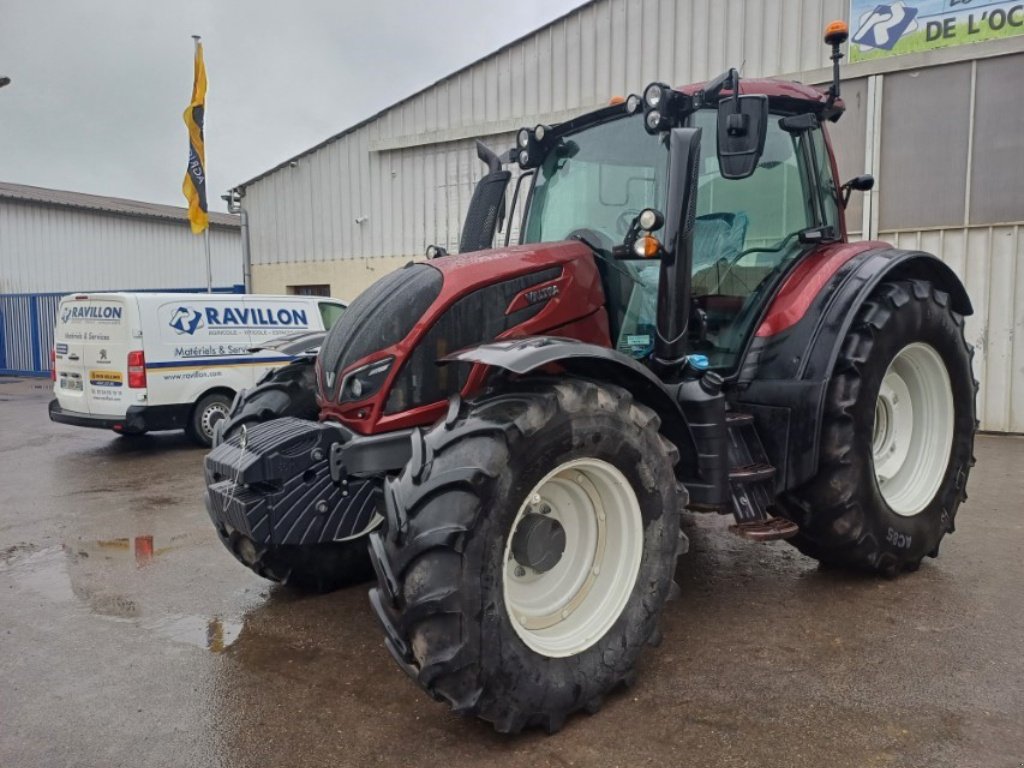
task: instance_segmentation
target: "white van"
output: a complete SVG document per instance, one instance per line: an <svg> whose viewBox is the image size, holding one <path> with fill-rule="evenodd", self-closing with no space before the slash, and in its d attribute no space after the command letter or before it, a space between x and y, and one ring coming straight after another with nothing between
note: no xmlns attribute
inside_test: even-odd
<svg viewBox="0 0 1024 768"><path fill-rule="evenodd" d="M123 434L138 434L149 431L183 429L196 443L210 445L214 424L226 414L237 391L251 387L269 368L287 363L291 357L272 350L252 350L262 342L291 333L328 330L345 309L345 303L332 298L238 294L156 293L86 293L64 296L58 308L52 354L55 399L49 405L50 419L59 423L110 429Z"/></svg>

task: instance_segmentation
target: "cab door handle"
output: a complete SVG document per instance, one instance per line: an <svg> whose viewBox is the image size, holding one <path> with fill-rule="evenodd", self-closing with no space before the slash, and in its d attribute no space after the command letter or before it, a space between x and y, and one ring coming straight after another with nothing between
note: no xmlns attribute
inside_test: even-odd
<svg viewBox="0 0 1024 768"><path fill-rule="evenodd" d="M68 356L68 360L73 361L77 361L81 358L76 354L69 354Z"/></svg>

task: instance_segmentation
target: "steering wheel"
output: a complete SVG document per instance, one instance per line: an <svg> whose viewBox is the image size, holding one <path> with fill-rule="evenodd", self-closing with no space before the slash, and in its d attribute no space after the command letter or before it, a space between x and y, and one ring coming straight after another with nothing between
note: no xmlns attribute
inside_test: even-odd
<svg viewBox="0 0 1024 768"><path fill-rule="evenodd" d="M616 229L623 236L627 235L635 219L642 211L638 209L628 209L620 213L616 220Z"/></svg>
<svg viewBox="0 0 1024 768"><path fill-rule="evenodd" d="M570 232L565 239L570 240L577 240L582 242L605 258L610 257L615 245L611 238L603 233L591 228L579 228Z"/></svg>

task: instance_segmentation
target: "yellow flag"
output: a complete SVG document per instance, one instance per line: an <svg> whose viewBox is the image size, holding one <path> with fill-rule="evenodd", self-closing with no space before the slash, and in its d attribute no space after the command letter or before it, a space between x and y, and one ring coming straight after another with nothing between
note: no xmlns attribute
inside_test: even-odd
<svg viewBox="0 0 1024 768"><path fill-rule="evenodd" d="M183 183L182 190L189 203L189 218L193 234L199 234L208 228L208 212L206 190L206 178L203 128L207 81L202 44L197 42L195 49L194 68L194 81L191 102L184 112L183 117L189 133L189 156L186 174Z"/></svg>

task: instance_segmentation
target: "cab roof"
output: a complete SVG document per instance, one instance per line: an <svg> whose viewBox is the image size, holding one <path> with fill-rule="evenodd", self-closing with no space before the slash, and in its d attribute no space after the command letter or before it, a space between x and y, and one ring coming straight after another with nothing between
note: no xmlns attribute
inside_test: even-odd
<svg viewBox="0 0 1024 768"><path fill-rule="evenodd" d="M837 120L845 109L844 101L839 97L829 108L827 91L795 81L771 78L740 78L740 95L764 95L768 97L771 109L789 112L805 112L810 111L822 116L828 109L827 119ZM706 86L707 82L679 86L676 90L690 96L696 95ZM722 90L721 97L731 95L731 90Z"/></svg>

